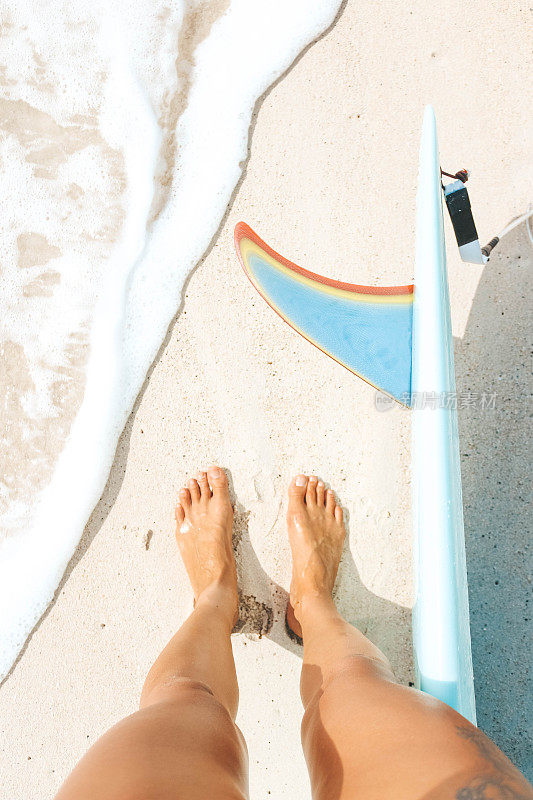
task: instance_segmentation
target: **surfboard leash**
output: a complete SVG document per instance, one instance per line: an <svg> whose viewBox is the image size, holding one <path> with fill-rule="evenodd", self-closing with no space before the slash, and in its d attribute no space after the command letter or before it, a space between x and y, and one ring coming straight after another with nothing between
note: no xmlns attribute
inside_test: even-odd
<svg viewBox="0 0 533 800"><path fill-rule="evenodd" d="M529 219L533 214L533 210L530 206L527 212L515 218L501 231L499 235L494 237L484 246L480 246L476 227L473 216L468 192L465 185L471 175L468 169L462 169L453 174L445 171L441 168L441 175L453 179L453 183L441 184L462 260L468 263L486 264L492 251L498 244L503 236L522 223L526 222L529 239L533 245L533 237L529 223Z"/></svg>

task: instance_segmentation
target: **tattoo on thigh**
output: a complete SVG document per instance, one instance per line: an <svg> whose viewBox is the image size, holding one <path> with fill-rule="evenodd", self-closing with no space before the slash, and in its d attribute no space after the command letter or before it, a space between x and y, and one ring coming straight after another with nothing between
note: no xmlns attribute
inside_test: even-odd
<svg viewBox="0 0 533 800"><path fill-rule="evenodd" d="M456 800L531 800L532 794L526 795L513 789L509 784L505 778L501 779L493 777L478 777L471 781L470 785L459 789L455 796Z"/></svg>
<svg viewBox="0 0 533 800"><path fill-rule="evenodd" d="M474 745L483 759L489 763L494 771L491 775L479 775L470 781L468 786L464 786L455 793L455 800L533 800L533 791L519 771L512 764L493 742L477 729L469 726L457 726L457 732L459 736Z"/></svg>
<svg viewBox="0 0 533 800"><path fill-rule="evenodd" d="M487 761L496 769L506 773L514 773L515 769L513 765L496 745L477 728L469 726L457 726L457 732L460 737L473 744L476 748L481 756Z"/></svg>

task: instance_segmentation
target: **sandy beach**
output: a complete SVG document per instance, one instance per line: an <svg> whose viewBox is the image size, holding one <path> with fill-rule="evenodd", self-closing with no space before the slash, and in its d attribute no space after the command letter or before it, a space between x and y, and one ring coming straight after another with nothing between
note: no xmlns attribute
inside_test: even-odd
<svg viewBox="0 0 533 800"><path fill-rule="evenodd" d="M301 649L286 636L284 620L291 558L284 523L287 483L298 470L317 474L335 488L348 517L349 544L345 550L336 595L339 609L385 651L402 683L413 681L410 614L413 601L411 566L410 413L398 407L381 414L375 407L375 390L326 357L282 323L247 282L234 251L233 228L244 219L277 251L312 271L350 282L373 285L406 284L413 280L415 205L419 136L424 104L435 106L443 169L471 168L469 190L481 238L486 241L532 202L530 61L525 6L509 2L375 3L346 1L330 29L306 50L255 106L245 170L210 247L185 284L182 302L120 438L108 482L54 599L0 689L0 800L49 799L84 751L111 725L136 709L143 680L153 660L192 607L190 588L173 539L173 505L179 488L196 469L216 462L228 471L235 508L236 553L241 587L241 631L232 637L240 685L239 724L248 742L253 799L308 800L310 794L299 729L302 712L298 691ZM527 485L529 392L528 347L532 250L524 224L505 238L485 268L462 264L446 219L458 392L466 393L459 412L472 639L479 725L526 774L528 769L527 706L530 618L529 613ZM466 395L495 394L494 408L481 412Z"/></svg>

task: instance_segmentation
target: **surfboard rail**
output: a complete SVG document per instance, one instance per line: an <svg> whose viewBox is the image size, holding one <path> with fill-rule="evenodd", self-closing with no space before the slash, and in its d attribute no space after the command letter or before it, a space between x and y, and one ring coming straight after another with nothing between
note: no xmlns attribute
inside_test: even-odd
<svg viewBox="0 0 533 800"><path fill-rule="evenodd" d="M429 105L425 110L420 149L418 190L414 304L413 309L412 416L412 469L414 548L416 598L413 613L413 642L417 683L421 689L446 702L475 724L476 716L471 648L457 412L453 399L456 393L450 306L446 262L440 167L435 114Z"/></svg>

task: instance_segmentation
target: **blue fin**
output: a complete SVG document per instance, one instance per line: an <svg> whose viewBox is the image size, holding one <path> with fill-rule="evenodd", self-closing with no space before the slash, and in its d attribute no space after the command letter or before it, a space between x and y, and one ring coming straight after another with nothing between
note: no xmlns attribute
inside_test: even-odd
<svg viewBox="0 0 533 800"><path fill-rule="evenodd" d="M411 354L413 286L371 287L341 283L304 270L276 253L257 236L246 224L241 222L235 228L235 242L238 254L244 269L253 284L270 306L292 327L317 347L358 376L404 405L410 406L411 392Z"/></svg>

